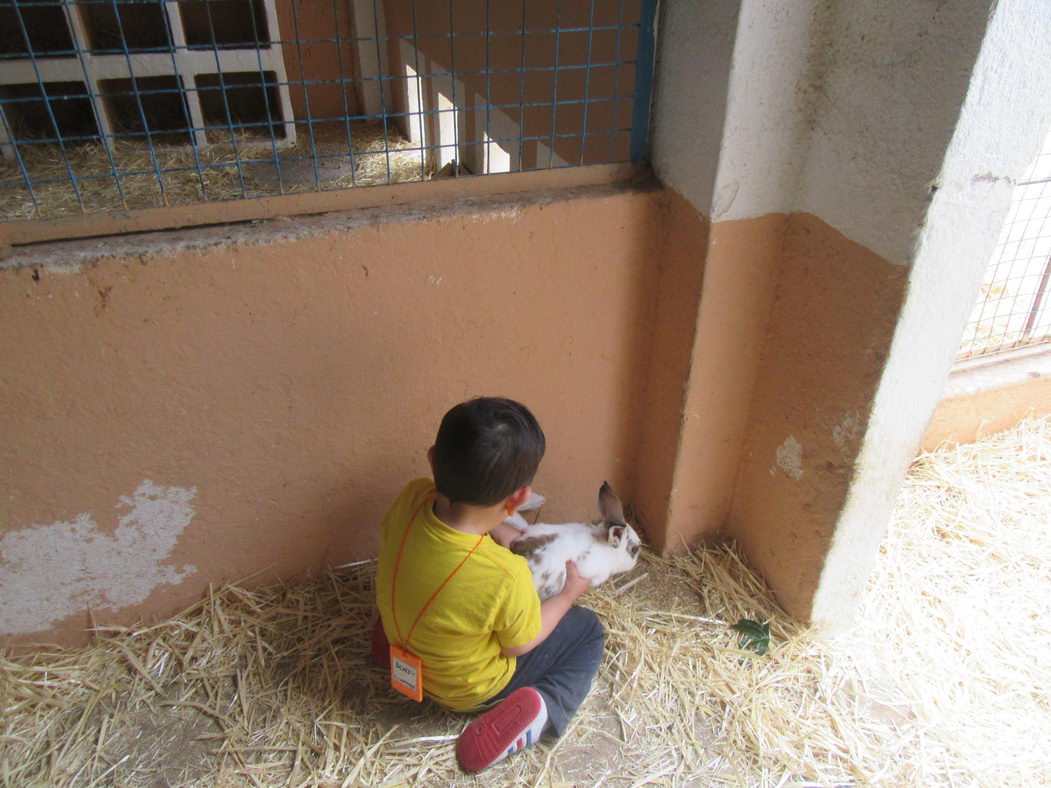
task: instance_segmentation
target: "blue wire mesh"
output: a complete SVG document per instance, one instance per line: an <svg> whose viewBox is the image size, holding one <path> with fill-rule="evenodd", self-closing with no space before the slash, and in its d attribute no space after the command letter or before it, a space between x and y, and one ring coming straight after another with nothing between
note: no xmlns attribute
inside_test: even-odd
<svg viewBox="0 0 1051 788"><path fill-rule="evenodd" d="M656 0L153 0L0 0L0 220L35 218L110 209L134 209L455 177L643 160L645 156Z"/></svg>
<svg viewBox="0 0 1051 788"><path fill-rule="evenodd" d="M1041 151L1015 186L1010 207L997 244L986 269L980 293L965 331L957 356L958 361L998 355L1010 351L1051 343L1051 129L1049 129Z"/></svg>

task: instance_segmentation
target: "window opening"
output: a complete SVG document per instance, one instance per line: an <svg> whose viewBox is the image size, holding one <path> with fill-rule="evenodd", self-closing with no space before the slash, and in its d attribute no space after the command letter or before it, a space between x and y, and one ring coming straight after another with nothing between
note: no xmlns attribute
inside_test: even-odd
<svg viewBox="0 0 1051 788"><path fill-rule="evenodd" d="M444 175L463 176L644 160L648 121L656 0L317 0L1 0L0 5L0 221L58 217L103 210L128 210L424 180Z"/></svg>
<svg viewBox="0 0 1051 788"><path fill-rule="evenodd" d="M1051 130L1050 128L1041 151L1014 188L1011 205L984 276L979 296L964 334L956 361L993 356L1006 352L1051 343L1051 206Z"/></svg>

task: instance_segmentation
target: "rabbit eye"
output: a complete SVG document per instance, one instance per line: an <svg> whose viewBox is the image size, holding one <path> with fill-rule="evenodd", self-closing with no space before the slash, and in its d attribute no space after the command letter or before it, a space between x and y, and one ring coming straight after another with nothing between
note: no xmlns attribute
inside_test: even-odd
<svg viewBox="0 0 1051 788"><path fill-rule="evenodd" d="M638 555L640 548L640 544L632 544L629 548L629 552L632 557L636 557Z"/></svg>

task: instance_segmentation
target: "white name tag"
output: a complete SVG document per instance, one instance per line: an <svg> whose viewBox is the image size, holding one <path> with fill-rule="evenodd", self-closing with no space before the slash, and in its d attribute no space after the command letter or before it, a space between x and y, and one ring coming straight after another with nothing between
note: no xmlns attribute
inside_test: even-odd
<svg viewBox="0 0 1051 788"><path fill-rule="evenodd" d="M395 678L414 692L418 689L418 675L416 670L411 666L395 656L394 661L394 670Z"/></svg>
<svg viewBox="0 0 1051 788"><path fill-rule="evenodd" d="M422 662L417 656L406 650L392 644L390 648L390 665L391 683L393 688L416 701L422 701Z"/></svg>

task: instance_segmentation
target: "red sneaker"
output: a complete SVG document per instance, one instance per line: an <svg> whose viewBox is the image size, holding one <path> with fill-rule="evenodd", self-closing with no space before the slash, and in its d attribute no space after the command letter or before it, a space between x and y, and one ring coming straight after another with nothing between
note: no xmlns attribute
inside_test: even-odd
<svg viewBox="0 0 1051 788"><path fill-rule="evenodd" d="M517 751L534 744L539 738L547 722L547 712L542 696L533 687L523 687L513 692L504 700L469 725L457 740L456 751L461 766L468 772L478 772L502 760Z"/></svg>

